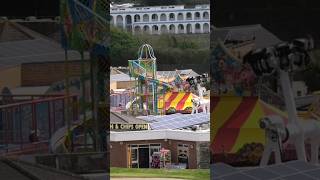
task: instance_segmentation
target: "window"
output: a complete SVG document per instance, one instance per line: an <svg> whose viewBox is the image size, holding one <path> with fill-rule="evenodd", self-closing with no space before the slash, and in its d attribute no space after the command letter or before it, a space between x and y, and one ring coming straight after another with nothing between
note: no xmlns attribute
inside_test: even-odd
<svg viewBox="0 0 320 180"><path fill-rule="evenodd" d="M179 12L177 20L178 19L179 20L183 20L183 15L184 14L180 13Z"/></svg>
<svg viewBox="0 0 320 180"><path fill-rule="evenodd" d="M195 14L195 19L200 19L200 14L201 13L197 12Z"/></svg>
<svg viewBox="0 0 320 180"><path fill-rule="evenodd" d="M158 21L158 15L156 14L152 14L151 18L152 16L152 21Z"/></svg>
<svg viewBox="0 0 320 180"><path fill-rule="evenodd" d="M203 15L204 20L205 19L209 19L209 13L208 12L204 12Z"/></svg>
<svg viewBox="0 0 320 180"><path fill-rule="evenodd" d="M138 149L132 149L131 152L131 160L133 161L137 161L138 159Z"/></svg>
<svg viewBox="0 0 320 180"><path fill-rule="evenodd" d="M191 20L192 19L192 15L189 11L186 15L187 20Z"/></svg>
<svg viewBox="0 0 320 180"><path fill-rule="evenodd" d="M174 13L170 13L169 15L169 19L172 20L176 19L175 18L175 17Z"/></svg>
<svg viewBox="0 0 320 180"><path fill-rule="evenodd" d="M149 15L148 14L144 14L143 17L143 22L148 22L149 20Z"/></svg>
<svg viewBox="0 0 320 180"><path fill-rule="evenodd" d="M139 22L140 20L140 15L135 15L134 18L134 22Z"/></svg>
<svg viewBox="0 0 320 180"><path fill-rule="evenodd" d="M150 144L150 156L152 156L154 152L160 152L161 146L161 144Z"/></svg>
<svg viewBox="0 0 320 180"><path fill-rule="evenodd" d="M177 151L178 155L178 160L179 164L184 164L186 167L187 169L189 165L188 166L189 162L189 146L190 145L186 144L179 143L177 149L178 153Z"/></svg>
<svg viewBox="0 0 320 180"><path fill-rule="evenodd" d="M166 14L161 14L160 17L160 21L166 21L167 19Z"/></svg>

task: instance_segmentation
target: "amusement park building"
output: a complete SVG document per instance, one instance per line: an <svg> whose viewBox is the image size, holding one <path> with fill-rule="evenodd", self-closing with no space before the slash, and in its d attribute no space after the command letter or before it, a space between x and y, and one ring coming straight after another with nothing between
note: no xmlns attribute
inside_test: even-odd
<svg viewBox="0 0 320 180"><path fill-rule="evenodd" d="M156 34L170 33L173 34L179 34L210 33L210 5L197 5L193 8L187 8L183 5L173 5L171 6L163 6L141 7L129 7L125 8L119 7L112 7L110 12L111 16L111 24L118 27L126 30L135 34L143 33Z"/></svg>
<svg viewBox="0 0 320 180"><path fill-rule="evenodd" d="M0 62L0 90L5 87L12 89L20 87L51 86L54 83L62 81L65 79L64 74L64 67L65 51L62 49L60 44L49 38L23 25L27 23L31 26L32 22L25 21L17 22L9 20L7 21L0 22L0 49L1 53ZM70 77L79 77L81 73L81 57L79 53L72 50L68 50L70 70ZM88 53L85 53L85 60L89 59Z"/></svg>
<svg viewBox="0 0 320 180"><path fill-rule="evenodd" d="M208 158L208 144L210 141L210 131L202 131L198 132L181 130L144 130L140 131L124 131L120 132L110 131L110 154L112 154L110 161L110 167L137 168L150 168L150 157L153 152L159 152L162 147L171 151L171 165L181 165L181 155L188 158L186 166L190 169L203 168L208 168L209 163ZM183 152L179 151L183 149Z"/></svg>

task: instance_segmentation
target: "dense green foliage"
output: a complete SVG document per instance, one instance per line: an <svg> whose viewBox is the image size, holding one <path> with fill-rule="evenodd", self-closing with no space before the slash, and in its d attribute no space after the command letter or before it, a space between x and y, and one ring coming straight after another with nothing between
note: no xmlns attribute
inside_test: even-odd
<svg viewBox="0 0 320 180"><path fill-rule="evenodd" d="M111 27L110 29L111 37L111 42L110 46L111 52L110 50L111 64L113 66L127 66L128 63L127 60L131 59L136 57L136 53L137 49L140 45L137 38L128 33L125 32L119 29Z"/></svg>
<svg viewBox="0 0 320 180"><path fill-rule="evenodd" d="M209 34L185 35L167 35L169 34L161 35L139 35L135 36L130 33L121 30L117 28L111 27L111 56L112 66L127 66L130 59L137 59L137 52L139 48L142 44L146 43L150 44L153 48L158 62L158 67L163 70L164 69L171 70L175 69L190 68L190 66L185 65L192 65L199 64L199 66L209 64ZM200 70L204 72L208 70ZM164 67L168 66L169 69Z"/></svg>

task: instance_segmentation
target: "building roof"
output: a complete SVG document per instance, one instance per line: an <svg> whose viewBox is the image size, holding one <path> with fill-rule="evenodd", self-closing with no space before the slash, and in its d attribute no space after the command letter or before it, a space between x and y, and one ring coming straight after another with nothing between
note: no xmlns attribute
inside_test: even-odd
<svg viewBox="0 0 320 180"><path fill-rule="evenodd" d="M199 76L199 74L195 72L191 69L186 69L184 70L178 70L179 75L184 76L192 77Z"/></svg>
<svg viewBox="0 0 320 180"><path fill-rule="evenodd" d="M111 5L110 12L111 14L124 13L132 13L151 12L175 12L188 10L189 11L193 10L196 11L206 10L210 10L210 5L208 4L202 4L196 5L193 7L187 7L184 5L174 5L156 6L142 6L136 7L130 6L133 4L129 4L129 3L125 5L115 5L114 3L112 7Z"/></svg>
<svg viewBox="0 0 320 180"><path fill-rule="evenodd" d="M117 81L134 81L134 78L129 78L131 77L127 74L122 73L120 74L112 74L111 73L110 78L111 83L112 81L116 82Z"/></svg>
<svg viewBox="0 0 320 180"><path fill-rule="evenodd" d="M157 71L157 77L162 80L173 80L175 79L177 74L178 74L183 77L195 77L200 75L198 74L191 69L185 69L185 70L167 71ZM134 81L134 78L129 78L131 77L127 74L121 71L116 69L112 69L110 77L110 81Z"/></svg>
<svg viewBox="0 0 320 180"><path fill-rule="evenodd" d="M179 129L191 127L197 125L208 124L210 121L210 114L208 113L187 114L185 114L175 113L175 114L166 115L162 115L152 116L154 115L146 116L141 116L137 117L147 121L150 122L151 129L157 130L164 129Z"/></svg>
<svg viewBox="0 0 320 180"><path fill-rule="evenodd" d="M110 112L110 123L127 124L147 124L147 122L143 120L136 118L132 116L123 115L119 113L114 112Z"/></svg>
<svg viewBox="0 0 320 180"><path fill-rule="evenodd" d="M184 70L168 71L157 71L157 76L158 78L169 79L175 79L175 78L177 74L183 77L195 77L200 75L191 69L184 69Z"/></svg>
<svg viewBox="0 0 320 180"><path fill-rule="evenodd" d="M0 42L14 41L21 40L27 40L32 39L32 35L21 30L20 25L19 27L16 23L12 23L8 21L3 21L5 22L0 22Z"/></svg>
<svg viewBox="0 0 320 180"><path fill-rule="evenodd" d="M50 88L50 86L39 86L35 87L34 86L30 87L19 87L12 89L11 90L11 94L16 95L26 94L29 95L43 95L47 93Z"/></svg>
<svg viewBox="0 0 320 180"><path fill-rule="evenodd" d="M34 86L30 87L19 87L12 89L10 89L10 94L13 95L27 95L25 96L15 96L14 99L17 100L30 100L30 96L33 95L44 95L48 93L50 88L50 86ZM0 100L2 99L0 96Z"/></svg>
<svg viewBox="0 0 320 180"><path fill-rule="evenodd" d="M6 68L11 67L25 63L49 62L53 62L62 61L65 59L65 52L60 44L48 38L17 23L8 21L0 22L0 68ZM68 53L68 60L78 60L81 58L79 53L77 51L69 50ZM85 59L89 59L89 56L86 52Z"/></svg>
<svg viewBox="0 0 320 180"><path fill-rule="evenodd" d="M269 31L259 24L255 24L257 25L244 25L242 26L224 27L221 28L213 27L213 35L214 33L213 40L215 41L220 40L226 43L226 41L230 40L230 41L234 40L239 41L246 41L255 39L254 40L254 41L256 48L262 48L270 46L275 45L282 42L281 40Z"/></svg>
<svg viewBox="0 0 320 180"><path fill-rule="evenodd" d="M110 74L113 75L119 74L123 74L123 72L122 72L116 68L111 67L110 70Z"/></svg>
<svg viewBox="0 0 320 180"><path fill-rule="evenodd" d="M210 131L197 131L177 130L150 130L146 131L131 131L117 132L111 131L110 134L110 142L129 141L150 140L158 140L162 139L177 140L185 141L202 142L209 142L210 140Z"/></svg>

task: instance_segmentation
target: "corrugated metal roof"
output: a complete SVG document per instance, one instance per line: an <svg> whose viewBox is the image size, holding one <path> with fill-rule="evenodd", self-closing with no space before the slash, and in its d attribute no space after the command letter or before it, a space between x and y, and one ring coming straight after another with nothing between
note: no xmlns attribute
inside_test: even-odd
<svg viewBox="0 0 320 180"><path fill-rule="evenodd" d="M118 74L110 75L110 81L116 81L114 82L119 81L134 81L134 78L130 78L130 76L126 74L122 73L124 74Z"/></svg>
<svg viewBox="0 0 320 180"><path fill-rule="evenodd" d="M13 23L9 21L3 21L5 22L0 22L0 42L4 42L20 40L24 40L33 39L33 37L27 33L24 32L20 30L16 23Z"/></svg>
<svg viewBox="0 0 320 180"><path fill-rule="evenodd" d="M147 124L147 122L143 120L136 118L132 116L123 115L119 113L114 112L110 112L110 123L117 123L134 124Z"/></svg>
<svg viewBox="0 0 320 180"><path fill-rule="evenodd" d="M210 132L208 131L198 131L176 130L150 130L146 131L129 131L117 132L111 131L110 134L110 142L129 141L150 140L168 139L173 140L189 141L200 142L210 142Z"/></svg>
<svg viewBox="0 0 320 180"><path fill-rule="evenodd" d="M181 114L178 113L169 115L158 116L160 115L155 116L149 115L151 116L142 116L136 117L145 120L151 123L150 125L152 129L158 130L161 129L178 129L190 127L195 126L193 125L208 124L210 121L210 114L208 113L187 114Z"/></svg>
<svg viewBox="0 0 320 180"><path fill-rule="evenodd" d="M6 68L11 67L25 63L51 62L62 61L65 59L65 52L61 45L50 39L21 25L11 22L10 21L11 26L4 26L13 29L12 32L12 36L14 36L19 32L20 32L22 39L14 39L10 41L0 42L0 68ZM80 55L77 51L70 50L68 53L68 60L80 60ZM85 52L85 59L89 59L89 54Z"/></svg>
<svg viewBox="0 0 320 180"><path fill-rule="evenodd" d="M168 71L157 71L157 77L160 78L170 79L171 78L175 78L178 73L180 76L195 77L200 75L198 74L191 69L186 69L184 70Z"/></svg>
<svg viewBox="0 0 320 180"><path fill-rule="evenodd" d="M0 43L0 68L4 68L19 65L25 63L46 62L50 62L63 61L65 58L65 53L63 49L55 42L43 39L34 39L36 40L31 40L17 41ZM78 60L81 58L79 53L75 51L68 51L68 60ZM88 59L89 55L86 54L85 58Z"/></svg>
<svg viewBox="0 0 320 180"><path fill-rule="evenodd" d="M31 87L20 87L13 89L11 89L11 94L16 95L26 94L31 95L43 95L47 93L50 88L50 86L40 86L34 87L35 86Z"/></svg>
<svg viewBox="0 0 320 180"><path fill-rule="evenodd" d="M191 69L187 69L185 70L178 70L179 75L184 76L185 75L189 77L192 77L199 76L199 74L195 72Z"/></svg>

